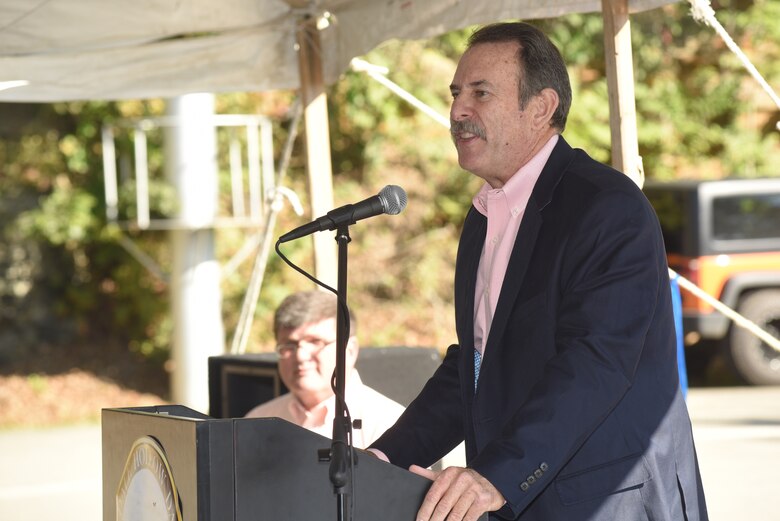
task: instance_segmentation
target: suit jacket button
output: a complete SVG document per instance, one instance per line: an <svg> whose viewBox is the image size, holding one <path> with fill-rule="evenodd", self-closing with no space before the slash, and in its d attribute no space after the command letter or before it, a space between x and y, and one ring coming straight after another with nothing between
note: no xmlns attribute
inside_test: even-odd
<svg viewBox="0 0 780 521"><path fill-rule="evenodd" d="M526 491L529 489L529 484L525 481L520 484L520 486L521 490L525 492Z"/></svg>
<svg viewBox="0 0 780 521"><path fill-rule="evenodd" d="M547 471L548 469L549 468L547 463L545 462L544 462L540 464L539 469L543 472Z"/></svg>
<svg viewBox="0 0 780 521"><path fill-rule="evenodd" d="M538 469L534 471L534 476L538 479L540 479L543 475L543 471L539 469Z"/></svg>
<svg viewBox="0 0 780 521"><path fill-rule="evenodd" d="M526 482L530 485L531 485L535 482L536 478L532 475L527 477Z"/></svg>

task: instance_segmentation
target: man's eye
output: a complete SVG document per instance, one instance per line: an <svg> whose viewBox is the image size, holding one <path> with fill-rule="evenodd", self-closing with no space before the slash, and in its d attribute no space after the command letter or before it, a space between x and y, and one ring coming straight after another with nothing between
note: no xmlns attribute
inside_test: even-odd
<svg viewBox="0 0 780 521"><path fill-rule="evenodd" d="M486 91L482 90L478 90L476 91L475 92L475 96L478 98L483 98L488 96L490 94Z"/></svg>

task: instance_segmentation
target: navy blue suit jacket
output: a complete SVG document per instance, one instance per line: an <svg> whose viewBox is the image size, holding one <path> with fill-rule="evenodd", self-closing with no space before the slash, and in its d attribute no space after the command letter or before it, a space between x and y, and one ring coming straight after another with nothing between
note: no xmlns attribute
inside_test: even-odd
<svg viewBox="0 0 780 521"><path fill-rule="evenodd" d="M707 520L707 515L687 410L678 385L676 345L669 278L662 237L654 211L636 185L626 176L596 161L559 139L532 192L515 242L486 345L477 390L474 385L473 340L475 279L486 232L486 219L472 207L466 218L456 260L455 303L458 344L450 346L439 369L398 421L373 446L383 451L395 465L431 465L465 438L468 465L485 477L503 494L508 503L492 517L527 520L654 521Z"/></svg>

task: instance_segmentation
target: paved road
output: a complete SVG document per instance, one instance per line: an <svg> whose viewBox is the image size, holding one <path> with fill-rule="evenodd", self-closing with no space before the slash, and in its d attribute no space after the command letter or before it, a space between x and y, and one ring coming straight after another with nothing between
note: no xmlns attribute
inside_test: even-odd
<svg viewBox="0 0 780 521"><path fill-rule="evenodd" d="M780 521L780 386L776 388L725 388L691 389L688 399L706 492L712 521ZM102 516L101 469L101 439L99 425L90 425L46 430L0 431L0 521L100 521Z"/></svg>
<svg viewBox="0 0 780 521"><path fill-rule="evenodd" d="M780 521L780 411L780 387L767 388L728 388L694 389L689 393L688 401L706 494L712 521Z"/></svg>
<svg viewBox="0 0 780 521"><path fill-rule="evenodd" d="M98 424L74 427L40 430L30 430L0 431L0 521L98 521L102 519L101 444L101 433Z"/></svg>

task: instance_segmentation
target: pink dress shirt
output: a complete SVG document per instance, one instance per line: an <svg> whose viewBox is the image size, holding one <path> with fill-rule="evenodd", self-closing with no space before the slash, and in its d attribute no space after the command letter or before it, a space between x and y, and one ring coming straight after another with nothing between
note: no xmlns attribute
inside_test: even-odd
<svg viewBox="0 0 780 521"><path fill-rule="evenodd" d="M524 212L534 187L558 139L558 135L554 135L532 159L518 170L503 187L494 190L487 182L473 199L473 204L478 211L487 217L487 231L485 241L481 255L475 291L474 340L474 348L484 357L488 335L510 257Z"/></svg>

